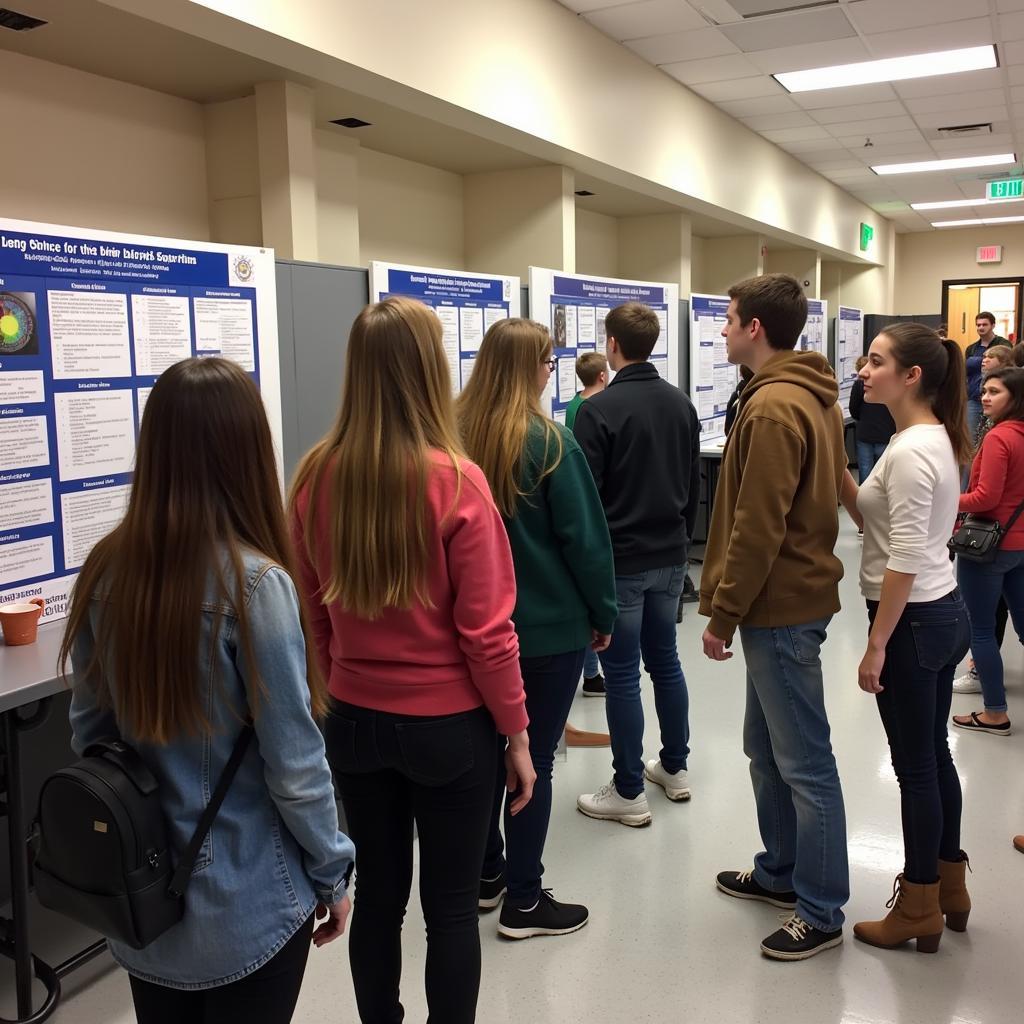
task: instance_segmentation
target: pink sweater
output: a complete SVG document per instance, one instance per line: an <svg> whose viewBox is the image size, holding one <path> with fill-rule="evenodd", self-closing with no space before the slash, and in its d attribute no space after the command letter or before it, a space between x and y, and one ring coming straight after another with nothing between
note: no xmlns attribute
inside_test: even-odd
<svg viewBox="0 0 1024 1024"><path fill-rule="evenodd" d="M334 698L355 705L397 714L436 716L464 712L485 704L501 733L511 736L528 725L519 660L518 642L511 619L516 595L514 569L507 535L482 472L474 463L462 462L462 490L456 503L457 476L445 454L435 451L427 488L427 509L432 524L443 524L433 532L428 588L433 608L416 605L409 610L386 609L380 618L370 622L345 611L339 603L324 605L320 597L330 575L328 528L328 495L323 488L314 522L313 560L309 559L301 530L309 502L309 487L299 493L291 525L297 553L298 587L308 609L319 663Z"/></svg>

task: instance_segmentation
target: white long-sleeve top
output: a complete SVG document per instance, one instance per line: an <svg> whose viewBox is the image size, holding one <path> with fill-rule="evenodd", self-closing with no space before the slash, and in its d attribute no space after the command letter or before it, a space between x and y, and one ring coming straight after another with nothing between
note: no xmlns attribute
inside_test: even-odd
<svg viewBox="0 0 1024 1024"><path fill-rule="evenodd" d="M954 528L959 503L960 487L959 470L945 426L920 424L896 433L861 489L856 502L865 522L860 580L861 592L867 600L880 600L884 574L887 569L916 576L908 601L927 602L943 597L956 587L955 573L946 544Z"/></svg>

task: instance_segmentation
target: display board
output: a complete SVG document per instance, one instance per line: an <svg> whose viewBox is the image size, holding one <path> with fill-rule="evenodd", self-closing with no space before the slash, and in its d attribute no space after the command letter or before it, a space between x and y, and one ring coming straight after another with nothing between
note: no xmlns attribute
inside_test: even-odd
<svg viewBox="0 0 1024 1024"><path fill-rule="evenodd" d="M809 298L808 303L808 317L797 348L802 351L818 351L827 357L827 301Z"/></svg>
<svg viewBox="0 0 1024 1024"><path fill-rule="evenodd" d="M739 381L739 367L729 363L723 331L730 300L728 296L700 294L692 294L690 301L690 396L697 410L701 425L701 443L709 443L725 436L725 414L728 401Z"/></svg>
<svg viewBox="0 0 1024 1024"><path fill-rule="evenodd" d="M605 318L612 308L627 302L640 302L655 309L662 328L650 360L664 379L678 386L679 285L577 275L549 269L529 267L530 304L533 318L548 327L552 335L557 366L542 399L543 408L560 422L564 422L566 408L581 387L575 373L575 360L584 351L606 351Z"/></svg>
<svg viewBox="0 0 1024 1024"><path fill-rule="evenodd" d="M863 311L851 307L839 306L836 324L836 345L835 368L840 390L839 401L845 418L849 418L849 407L852 388L857 375L856 362L864 353Z"/></svg>
<svg viewBox="0 0 1024 1024"><path fill-rule="evenodd" d="M274 257L272 250L138 236L0 219L0 603L43 596L46 620L64 617L72 583L93 545L120 521L128 500L139 424L151 389L162 371L185 357L217 355L233 359L251 373L261 387L279 456L282 448Z"/></svg>
<svg viewBox="0 0 1024 1024"><path fill-rule="evenodd" d="M518 277L500 276L394 264L373 260L370 265L370 300L375 303L393 295L418 299L434 309L442 323L444 345L449 364L453 393L458 393L468 380L483 338L490 326L499 320L520 315L520 281Z"/></svg>

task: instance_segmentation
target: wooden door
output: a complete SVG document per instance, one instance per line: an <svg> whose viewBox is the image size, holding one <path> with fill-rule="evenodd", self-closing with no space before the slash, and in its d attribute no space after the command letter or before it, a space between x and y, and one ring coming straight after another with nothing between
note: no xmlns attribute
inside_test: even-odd
<svg viewBox="0 0 1024 1024"><path fill-rule="evenodd" d="M979 287L956 288L951 286L948 290L947 322L949 338L955 340L964 348L976 341L975 318L980 309Z"/></svg>

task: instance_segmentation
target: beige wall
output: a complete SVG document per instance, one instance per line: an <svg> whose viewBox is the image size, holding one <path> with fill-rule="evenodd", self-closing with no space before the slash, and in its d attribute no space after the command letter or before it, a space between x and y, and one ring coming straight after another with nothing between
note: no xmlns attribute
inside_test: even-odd
<svg viewBox="0 0 1024 1024"><path fill-rule="evenodd" d="M315 136L318 248L320 262L345 266L357 266L361 264L359 199L360 189L359 175L360 145L356 142L331 131L317 131Z"/></svg>
<svg viewBox="0 0 1024 1024"><path fill-rule="evenodd" d="M1024 275L1024 224L973 228L949 229L896 235L896 252L895 313L907 315L941 312L942 280L962 278L996 278L1003 274ZM983 245L1003 245L1003 260L1001 264L976 264L976 248Z"/></svg>
<svg viewBox="0 0 1024 1024"><path fill-rule="evenodd" d="M819 298L819 266L817 252L799 249L793 250L772 250L770 241L768 251L764 261L764 273L779 273L788 274L799 280L809 298ZM804 285L805 280L810 283Z"/></svg>
<svg viewBox="0 0 1024 1024"><path fill-rule="evenodd" d="M203 112L205 135L211 241L259 245L263 242L260 200L259 160L255 98L251 96L240 99L204 105Z"/></svg>
<svg viewBox="0 0 1024 1024"><path fill-rule="evenodd" d="M363 265L374 259L451 269L462 269L465 265L463 232L463 178L456 174L360 147L358 154L358 197L360 260Z"/></svg>
<svg viewBox="0 0 1024 1024"><path fill-rule="evenodd" d="M823 261L821 277L822 282L820 298L827 300L829 317L836 317L839 305L862 309L866 313L892 313L884 269L843 262ZM930 310L914 310L920 314Z"/></svg>
<svg viewBox="0 0 1024 1024"><path fill-rule="evenodd" d="M200 105L4 50L0 83L0 107L6 115L5 130L9 144L0 165L0 215L13 218L205 241L210 235L203 113Z"/></svg>
<svg viewBox="0 0 1024 1024"><path fill-rule="evenodd" d="M619 223L620 256L619 260L620 276L631 279L673 283L679 285L681 297L688 297L691 291L691 231L689 219L680 212L622 217Z"/></svg>
<svg viewBox="0 0 1024 1024"><path fill-rule="evenodd" d="M725 294L730 286L740 281L763 272L761 252L762 239L756 235L744 235L733 237L706 239L702 247L701 267L697 276L702 283L701 291L712 294Z"/></svg>
<svg viewBox="0 0 1024 1024"><path fill-rule="evenodd" d="M577 208L575 218L576 246L576 273L610 277L620 276L619 265L619 222L617 218Z"/></svg>

